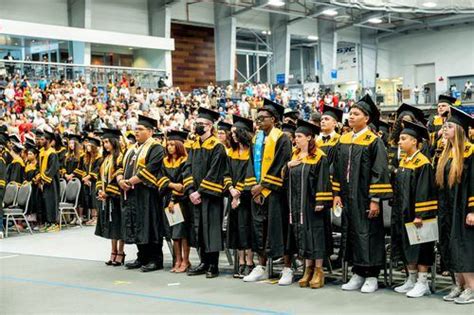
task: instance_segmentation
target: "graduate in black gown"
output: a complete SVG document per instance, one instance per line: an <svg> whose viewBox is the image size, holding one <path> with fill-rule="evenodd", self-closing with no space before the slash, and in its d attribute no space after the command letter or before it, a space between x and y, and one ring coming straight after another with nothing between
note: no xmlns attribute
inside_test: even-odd
<svg viewBox="0 0 474 315"><path fill-rule="evenodd" d="M99 202L97 223L95 231L95 235L111 240L111 251L110 258L105 264L111 266L119 266L123 264L125 259L124 246L121 230L121 214L120 199L121 193L116 180L122 157L120 144L121 132L117 129L110 129L102 128L103 133L101 136L103 147L104 156L98 172L98 177L96 183L97 198Z"/></svg>
<svg viewBox="0 0 474 315"><path fill-rule="evenodd" d="M281 120L284 110L283 106L264 98L264 105L258 111L257 122L259 129L254 138L252 149L252 158L245 181L246 189L250 189L252 196L252 250L259 255L259 263L248 276L242 278L246 282L252 282L264 279L268 276L265 268L268 257L275 258L284 257L285 266L278 284L282 285L291 285L293 278L293 271L290 267L290 258L287 254L286 243L288 232L288 223L289 213L286 193L283 187L282 169L291 158L292 150L292 144L288 137L276 126Z"/></svg>
<svg viewBox="0 0 474 315"><path fill-rule="evenodd" d="M193 208L195 246L200 252L201 263L196 267L188 270L187 274L191 276L206 274L206 278L213 278L219 275L218 263L219 259L219 251L223 250L223 235L222 231L223 213L224 175L226 171L226 153L225 148L213 134L213 123L219 119L219 113L200 107L198 113L195 132L198 136L189 152L184 176L185 194L189 196Z"/></svg>
<svg viewBox="0 0 474 315"><path fill-rule="evenodd" d="M163 268L163 259L162 246L164 233L163 228L163 209L160 196L157 192L157 183L162 179L161 172L164 155L164 148L152 138L153 131L157 126L157 120L140 114L135 132L137 142L127 150L124 156L122 166L117 176L117 181L122 191L121 203L122 213L122 236L126 244L136 244L138 249L137 259L125 265L127 269L139 269L143 272L150 272Z"/></svg>
<svg viewBox="0 0 474 315"><path fill-rule="evenodd" d="M27 213L30 214L37 214L38 207L39 201L39 191L38 187L34 181L35 177L39 174L39 170L38 157L39 152L34 142L27 141L25 144L26 152L25 180L30 183L31 183L32 187L32 191L28 208Z"/></svg>
<svg viewBox="0 0 474 315"><path fill-rule="evenodd" d="M300 287L320 288L324 286L323 260L327 257L326 246L326 231L325 226L331 224L330 218L327 214L330 210L332 203L332 188L329 175L329 162L325 153L317 147L315 139L320 130L318 126L302 120L298 120L295 135L296 149L293 154L291 161L287 163L285 171L285 186L287 190L290 211L288 245L289 251L296 254L305 259L305 271L303 276L299 281Z"/></svg>
<svg viewBox="0 0 474 315"><path fill-rule="evenodd" d="M435 167L439 157L444 148L443 139L443 133L442 128L450 112L450 106L454 105L457 99L453 97L446 95L439 95L438 99L437 108L437 115L433 116L428 123L427 126L430 133L430 152L433 159Z"/></svg>
<svg viewBox="0 0 474 315"><path fill-rule="evenodd" d="M86 225L95 225L97 221L97 214L98 204L96 186L99 170L102 160L100 149L101 143L99 138L89 136L91 137L87 137L87 143L85 146L85 151L82 162L80 163L82 179L81 177L82 184L83 202L82 206L84 210L90 211L90 220L86 222Z"/></svg>
<svg viewBox="0 0 474 315"><path fill-rule="evenodd" d="M0 200L3 201L4 193L5 193L6 181L6 163L4 158L8 137L5 133L1 132L0 133ZM2 218L0 221L0 239L3 238L3 202L0 202L0 218Z"/></svg>
<svg viewBox="0 0 474 315"><path fill-rule="evenodd" d="M428 283L428 271L434 260L434 242L410 245L405 224L412 224L419 228L426 222L435 220L438 205L434 175L434 171L430 159L420 151L419 144L430 138L428 130L422 125L405 121L404 127L399 136L399 147L406 154L400 161L398 167L394 173L393 187L394 193L393 211L398 214L399 219L392 221L392 243L399 240L401 244L391 246L393 251L400 248L400 254L391 252L393 256L400 256L408 268L408 277L404 284L395 288L395 292L406 294L407 297L417 298L431 293Z"/></svg>
<svg viewBox="0 0 474 315"><path fill-rule="evenodd" d="M40 191L40 202L41 206L40 217L40 221L43 225L40 231L47 232L54 232L59 230L59 226L57 224L57 215L59 204L59 187L54 179L54 177L58 174L60 167L56 151L52 145L55 135L51 132L45 129L44 131L37 140L41 148L39 156L39 174L35 177L35 182L38 186Z"/></svg>
<svg viewBox="0 0 474 315"><path fill-rule="evenodd" d="M188 133L183 131L171 130L166 134L166 155L163 161L163 178L159 184L159 188L165 210L173 213L176 206L178 205L185 221L180 223L170 226L165 214L164 217L164 225L167 239L173 239L174 266L172 267L171 272L182 273L187 271L191 265L189 260L190 248L190 237L192 233L192 215L188 198L184 194L184 187L183 183L185 166L187 159L187 153L183 143L187 140Z"/></svg>
<svg viewBox="0 0 474 315"><path fill-rule="evenodd" d="M13 182L20 186L24 180L24 172L25 164L21 156L21 154L24 148L21 144L16 142L12 142L10 153L11 153L13 159L11 163L7 167L7 183Z"/></svg>
<svg viewBox="0 0 474 315"><path fill-rule="evenodd" d="M74 171L78 168L82 154L82 150L80 142L80 135L69 135L67 151L65 155L64 161L61 174L68 182L75 177Z"/></svg>
<svg viewBox="0 0 474 315"><path fill-rule="evenodd" d="M250 273L254 267L252 246L251 241L251 195L249 190L245 190L245 179L250 161L253 130L253 121L233 114L233 125L231 129L231 147L227 154L228 173L225 179L225 189L229 198L227 205L228 220L226 244L229 249L238 250L239 267L237 271L234 275L234 278L242 278Z"/></svg>
<svg viewBox="0 0 474 315"><path fill-rule="evenodd" d="M332 106L324 105L320 124L321 128L321 132L317 137L316 143L318 147L325 153L328 159L329 165L332 165L334 161L335 147L339 141L340 135L336 131L338 123L342 123L343 111L340 109Z"/></svg>
<svg viewBox="0 0 474 315"><path fill-rule="evenodd" d="M474 303L474 147L468 140L468 127L474 127L474 118L454 107L451 107L449 116L443 129L443 136L446 141L444 149L440 155L436 171L436 182L439 187L439 221L441 253L448 269L455 274L456 284L448 295L444 297L444 301L453 301L458 304L469 304Z"/></svg>
<svg viewBox="0 0 474 315"><path fill-rule="evenodd" d="M353 275L350 281L342 286L343 290L360 290L364 293L371 293L378 289L377 279L385 256L385 234L382 213L382 199L392 198L392 190L389 180L387 154L382 140L368 128L368 124L378 121L380 114L370 96L366 95L351 107L349 115L349 125L354 130L341 136L336 153L334 165L333 190L334 194L334 207L343 207L342 216L342 259L353 263Z"/></svg>

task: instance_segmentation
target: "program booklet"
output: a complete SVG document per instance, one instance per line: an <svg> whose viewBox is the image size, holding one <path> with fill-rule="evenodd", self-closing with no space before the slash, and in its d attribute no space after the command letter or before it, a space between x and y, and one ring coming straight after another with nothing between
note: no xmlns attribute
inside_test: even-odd
<svg viewBox="0 0 474 315"><path fill-rule="evenodd" d="M436 241L439 239L438 232L438 223L437 218L430 219L424 220L423 219L423 223L422 227L418 228L411 222L405 224L406 229L410 244L410 245L414 245L419 244Z"/></svg>
<svg viewBox="0 0 474 315"><path fill-rule="evenodd" d="M170 212L168 207L165 209L165 213L170 226L173 226L180 223L184 222L184 218L181 210L179 204L175 204L173 210L173 212Z"/></svg>

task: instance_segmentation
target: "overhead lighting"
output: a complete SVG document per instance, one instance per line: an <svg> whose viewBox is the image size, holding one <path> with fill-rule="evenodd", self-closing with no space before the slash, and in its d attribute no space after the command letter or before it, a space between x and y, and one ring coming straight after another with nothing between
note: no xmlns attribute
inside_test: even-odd
<svg viewBox="0 0 474 315"><path fill-rule="evenodd" d="M271 35L271 31L267 31L265 30L261 32L263 33L261 34L267 35Z"/></svg>
<svg viewBox="0 0 474 315"><path fill-rule="evenodd" d="M429 1L430 2L426 2L422 4L424 7L429 8L433 8L437 6L437 3Z"/></svg>
<svg viewBox="0 0 474 315"><path fill-rule="evenodd" d="M284 6L285 4L285 2L281 0L269 0L267 4L268 5L279 7Z"/></svg>
<svg viewBox="0 0 474 315"><path fill-rule="evenodd" d="M310 35L306 38L309 40L316 41L320 38L318 36Z"/></svg>
<svg viewBox="0 0 474 315"><path fill-rule="evenodd" d="M322 14L328 16L335 16L339 13L334 9L327 9L323 11L322 10Z"/></svg>
<svg viewBox="0 0 474 315"><path fill-rule="evenodd" d="M127 49L132 50L135 48L130 47Z"/></svg>
<svg viewBox="0 0 474 315"><path fill-rule="evenodd" d="M368 19L368 22L374 24L379 24L383 22L384 21L380 18L376 17L374 18L372 18Z"/></svg>

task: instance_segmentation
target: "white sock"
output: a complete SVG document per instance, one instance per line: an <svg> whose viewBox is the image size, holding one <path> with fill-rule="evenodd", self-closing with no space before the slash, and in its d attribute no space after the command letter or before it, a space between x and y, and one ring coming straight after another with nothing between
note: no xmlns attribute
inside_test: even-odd
<svg viewBox="0 0 474 315"><path fill-rule="evenodd" d="M418 275L418 279L421 283L426 284L427 282L428 277L428 273L426 272L419 272Z"/></svg>
<svg viewBox="0 0 474 315"><path fill-rule="evenodd" d="M408 270L408 279L412 281L414 283L415 283L417 278L418 272L417 270Z"/></svg>

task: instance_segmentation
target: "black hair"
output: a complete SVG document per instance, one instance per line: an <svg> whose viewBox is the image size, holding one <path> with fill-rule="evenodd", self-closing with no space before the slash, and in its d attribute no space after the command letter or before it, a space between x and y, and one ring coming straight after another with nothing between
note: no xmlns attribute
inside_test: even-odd
<svg viewBox="0 0 474 315"><path fill-rule="evenodd" d="M231 134L230 139L230 145L232 149L236 150L239 148L239 144L242 144L243 146L250 147L252 143L252 136L250 132L242 128L236 128L235 133L238 142L235 142Z"/></svg>
<svg viewBox="0 0 474 315"><path fill-rule="evenodd" d="M121 147L120 140L115 138L110 138L108 139L112 146L112 152L108 152L104 146L104 157L109 156L107 155L113 154L113 163L115 168L116 166L117 160L121 152Z"/></svg>
<svg viewBox="0 0 474 315"><path fill-rule="evenodd" d="M403 117L408 116L412 119L412 122L416 123L419 121L410 113L408 112L403 115L404 116L399 116L394 124L394 125L392 133L390 140L396 144L398 144L399 138L402 131L404 127L403 126Z"/></svg>

